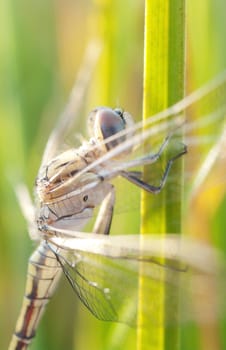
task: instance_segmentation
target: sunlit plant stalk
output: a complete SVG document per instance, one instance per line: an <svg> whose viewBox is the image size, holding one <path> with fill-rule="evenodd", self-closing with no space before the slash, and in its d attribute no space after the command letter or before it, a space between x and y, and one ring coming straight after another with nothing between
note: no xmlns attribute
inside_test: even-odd
<svg viewBox="0 0 226 350"><path fill-rule="evenodd" d="M184 39L185 17L185 0L179 0L172 1L168 0L146 0L145 9L145 33L144 56L144 76L143 115L144 120L171 105L183 97L184 89ZM164 323L167 313L167 306L164 302L164 296L166 292L171 293L163 286L140 276L139 287L139 300L138 323L137 346L137 350L152 349L158 350L163 349L179 349L179 334L177 325L170 327L170 332L164 327ZM181 213L182 169L182 159L179 159L173 167L174 176L177 178L177 192L168 183L161 193L156 196L143 192L141 204L141 234L156 233L162 234L171 233L180 233ZM144 180L150 181L150 173L154 171L147 165L144 169ZM157 323L153 325L150 320L146 319L146 314L152 314ZM174 206L167 205L167 197L173 195L174 201ZM158 202L156 206L152 206L152 201ZM146 144L145 147L150 150L151 145ZM145 308L151 308L150 312L145 312ZM175 314L177 314L177 309L178 305L175 305ZM158 300L157 304L154 300ZM153 207L158 209L153 210ZM145 290L149 291L147 294Z"/></svg>

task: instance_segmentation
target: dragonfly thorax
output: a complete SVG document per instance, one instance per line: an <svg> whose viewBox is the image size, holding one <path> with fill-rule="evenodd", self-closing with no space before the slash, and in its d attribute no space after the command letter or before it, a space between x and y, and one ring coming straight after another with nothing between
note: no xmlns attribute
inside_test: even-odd
<svg viewBox="0 0 226 350"><path fill-rule="evenodd" d="M134 123L130 114L119 109L112 109L105 107L100 107L95 109L90 113L89 120L89 127L92 131L91 140L85 142L77 149L72 148L56 156L40 169L36 182L36 190L38 202L37 221L39 227L49 225L60 228L68 228L81 230L90 219L93 213L93 209L101 204L108 194L112 190L112 186L102 174L104 174L104 168L110 165L104 162L90 168L89 166L113 148L119 145L132 135L130 132L121 135L120 132L125 130ZM116 172L113 177L118 173Z"/></svg>
<svg viewBox="0 0 226 350"><path fill-rule="evenodd" d="M112 189L112 185L106 181L102 182L90 189L84 187L84 190L82 187L78 189L49 202L41 202L37 212L37 222L39 227L45 226L46 224L58 228L66 228L76 230L81 230L88 222L92 218L95 207L99 206L107 195Z"/></svg>

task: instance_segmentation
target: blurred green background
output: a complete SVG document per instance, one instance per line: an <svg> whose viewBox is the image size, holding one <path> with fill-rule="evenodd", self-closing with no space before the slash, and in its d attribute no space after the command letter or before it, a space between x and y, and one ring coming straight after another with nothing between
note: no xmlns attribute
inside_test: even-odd
<svg viewBox="0 0 226 350"><path fill-rule="evenodd" d="M103 52L87 92L80 121L77 125L76 132L84 134L85 118L89 110L98 105L121 106L130 111L139 121L142 113L142 89L144 2L137 0L112 1L102 0L84 1L80 0L52 1L2 0L0 6L0 68L1 76L0 133L0 199L0 349L7 348L21 304L26 275L27 261L34 247L28 236L25 221L22 216L13 189L13 182L24 181L32 192L46 140L66 102L76 74L83 59L84 51L90 40L94 38L101 38L104 43ZM31 349L78 349L101 349L106 350L135 349L135 332L124 326L108 324L95 320L76 299L67 281L62 281L61 285L52 301L51 301ZM226 5L224 0L189 0L187 6L187 91L194 90L226 67L226 45L225 41L226 25L225 19ZM212 349L226 349L226 340L223 335L225 330L223 323L216 332L211 333L212 340L208 339L208 332L204 329L183 329L183 349L208 349L205 343L214 344ZM225 224L226 201L223 190L216 201L213 194L208 198L212 211L205 208L203 216L213 230L216 244L224 249L225 243L222 234ZM139 232L139 212L126 213L113 223L113 232ZM194 224L198 212L193 214Z"/></svg>

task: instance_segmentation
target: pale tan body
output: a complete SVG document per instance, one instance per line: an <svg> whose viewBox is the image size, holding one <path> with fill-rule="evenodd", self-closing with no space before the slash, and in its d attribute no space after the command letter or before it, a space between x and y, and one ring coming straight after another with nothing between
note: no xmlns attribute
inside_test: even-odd
<svg viewBox="0 0 226 350"><path fill-rule="evenodd" d="M98 127L99 119L113 119L113 123L119 123L119 132L132 124L131 117L127 112L115 112L107 107L96 111L96 119L94 127L94 137L77 149L71 149L50 160L48 164L41 167L36 182L36 189L38 205L36 216L37 227L43 240L29 260L28 273L24 301L16 327L15 333L11 343L9 349L25 349L32 340L48 300L52 297L61 275L61 267L49 245L45 240L57 233L47 228L49 227L60 230L69 229L73 231L80 231L91 218L94 209L101 204L101 208L92 232L105 235L109 233L113 212L115 198L113 185L109 181L119 175L150 192L158 193L163 186L173 161L186 152L185 148L169 161L162 180L159 187L155 187L144 183L132 173L128 172L122 169L156 161L170 141L168 137L160 147L159 152L124 164L118 157L109 161L103 162L87 170L89 166L102 157L110 150L126 140L126 137L116 139L113 146L103 142L104 138ZM130 134L126 135L129 139ZM125 114L125 120L122 119Z"/></svg>

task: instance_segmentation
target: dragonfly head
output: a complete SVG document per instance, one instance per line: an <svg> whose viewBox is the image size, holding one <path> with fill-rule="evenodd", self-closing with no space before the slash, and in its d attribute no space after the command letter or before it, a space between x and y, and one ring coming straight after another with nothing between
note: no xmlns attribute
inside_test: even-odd
<svg viewBox="0 0 226 350"><path fill-rule="evenodd" d="M132 116L128 112L121 110L123 109L117 108L113 109L108 107L97 107L89 113L88 122L88 127L91 138L92 136L96 140L103 142L107 151L115 147L130 137L132 133L125 133L126 130L131 127L134 123Z"/></svg>

